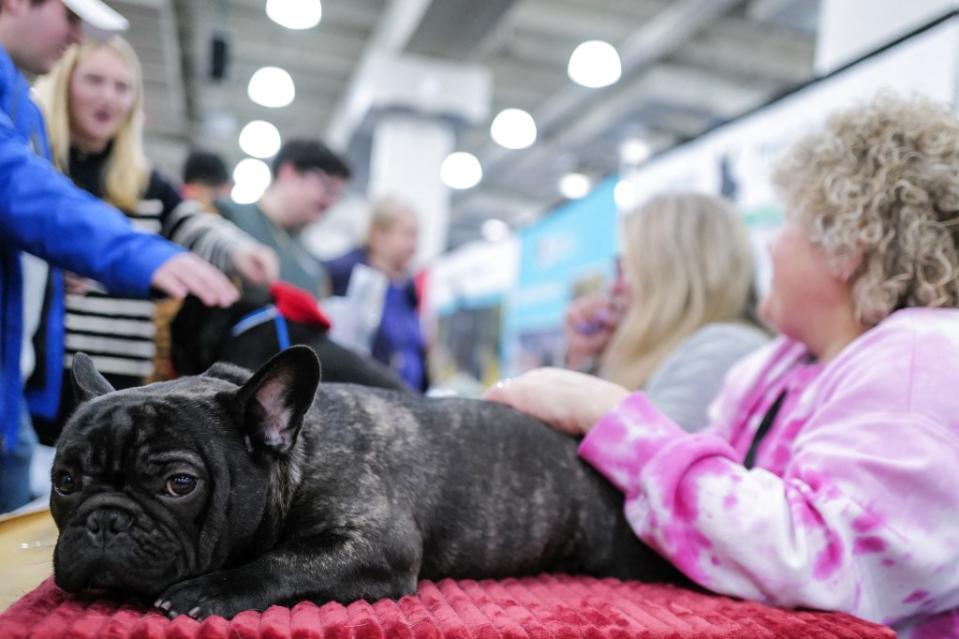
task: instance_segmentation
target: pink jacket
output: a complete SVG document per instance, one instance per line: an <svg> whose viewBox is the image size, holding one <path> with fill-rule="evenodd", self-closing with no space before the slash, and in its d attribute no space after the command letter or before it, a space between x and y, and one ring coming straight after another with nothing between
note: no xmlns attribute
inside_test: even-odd
<svg viewBox="0 0 959 639"><path fill-rule="evenodd" d="M689 435L657 411L642 393L635 393L605 416L582 442L579 453L626 494L626 515L638 536L657 549L696 582L713 591L782 606L839 610L894 626L903 638L959 637L959 587L959 310L909 309L898 311L852 343L825 366L810 365L803 345L782 337L734 366L712 407L710 428ZM742 462L765 411L784 387L791 389L750 470Z"/></svg>

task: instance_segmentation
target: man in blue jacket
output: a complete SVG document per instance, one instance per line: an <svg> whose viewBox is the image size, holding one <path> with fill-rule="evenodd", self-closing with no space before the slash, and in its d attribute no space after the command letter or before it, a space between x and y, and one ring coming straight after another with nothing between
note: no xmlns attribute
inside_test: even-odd
<svg viewBox="0 0 959 639"><path fill-rule="evenodd" d="M113 292L147 297L152 289L178 298L192 292L209 304L229 305L238 295L227 279L209 264L154 235L134 231L125 215L78 189L52 167L42 114L31 100L25 74L33 76L48 72L69 45L82 40L84 22L100 30L113 31L125 29L126 20L99 0L0 0L0 513L17 507L29 500L29 465L36 440L29 415L53 417L56 413L63 358L63 287L60 267L100 281Z"/></svg>

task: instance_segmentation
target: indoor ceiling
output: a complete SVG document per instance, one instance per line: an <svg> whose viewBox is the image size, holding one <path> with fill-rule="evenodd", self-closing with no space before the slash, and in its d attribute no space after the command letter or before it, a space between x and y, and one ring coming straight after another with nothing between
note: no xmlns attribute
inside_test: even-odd
<svg viewBox="0 0 959 639"><path fill-rule="evenodd" d="M291 31L272 22L264 13L265 0L107 0L131 20L130 39L142 58L146 82L148 150L153 160L174 175L190 145L216 149L233 164L244 156L236 143L240 128L250 120L265 119L275 124L283 135L330 136L361 61L373 48L488 68L492 80L489 117L479 124L458 126L457 149L475 153L484 168L483 182L471 189L453 193L450 226L451 247L479 237L483 221L496 217L515 227L530 222L562 201L557 184L561 174L575 169L596 178L617 172L620 146L625 138L641 138L656 152L681 142L812 78L819 0L323 0L323 20L313 30ZM574 85L565 72L570 53L582 41L602 38L617 47L624 70L620 82L600 90ZM253 104L245 92L254 70L265 65L284 67L296 81L296 100L287 107L272 109ZM489 136L490 119L505 107L520 107L533 115L539 131L536 143L525 150L508 150L496 145ZM346 148L358 172L353 188L364 193L369 146L358 128ZM211 78L211 38L226 38L230 53L226 78Z"/></svg>

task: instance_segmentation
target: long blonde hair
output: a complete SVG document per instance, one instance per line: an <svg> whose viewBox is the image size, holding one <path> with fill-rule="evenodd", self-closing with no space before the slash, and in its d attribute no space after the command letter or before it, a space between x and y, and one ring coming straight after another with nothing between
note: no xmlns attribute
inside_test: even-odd
<svg viewBox="0 0 959 639"><path fill-rule="evenodd" d="M626 215L623 221L623 269L632 294L632 301L604 353L599 372L602 377L633 389L643 387L656 367L686 338L706 324L721 321L749 322L754 309L753 258L745 225L732 205L724 199L696 193L672 193L654 197L637 210Z"/></svg>
<svg viewBox="0 0 959 639"><path fill-rule="evenodd" d="M132 108L115 135L104 170L103 185L104 199L123 210L134 211L148 183L150 166L143 150L143 75L137 55L129 43L119 36L115 36L104 42L88 40L84 44L71 46L51 72L36 83L35 90L38 101L44 110L54 162L61 171L68 174L71 142L70 117L70 81L79 63L94 52L106 48L120 57L128 66L133 77L135 95Z"/></svg>

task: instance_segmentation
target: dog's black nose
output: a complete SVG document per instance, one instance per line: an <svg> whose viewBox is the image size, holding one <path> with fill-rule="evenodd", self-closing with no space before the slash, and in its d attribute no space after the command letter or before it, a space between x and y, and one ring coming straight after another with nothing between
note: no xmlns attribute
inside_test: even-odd
<svg viewBox="0 0 959 639"><path fill-rule="evenodd" d="M129 513L119 509L112 508L96 509L89 514L86 520L86 527L93 537L102 543L118 533L129 529L133 520Z"/></svg>

